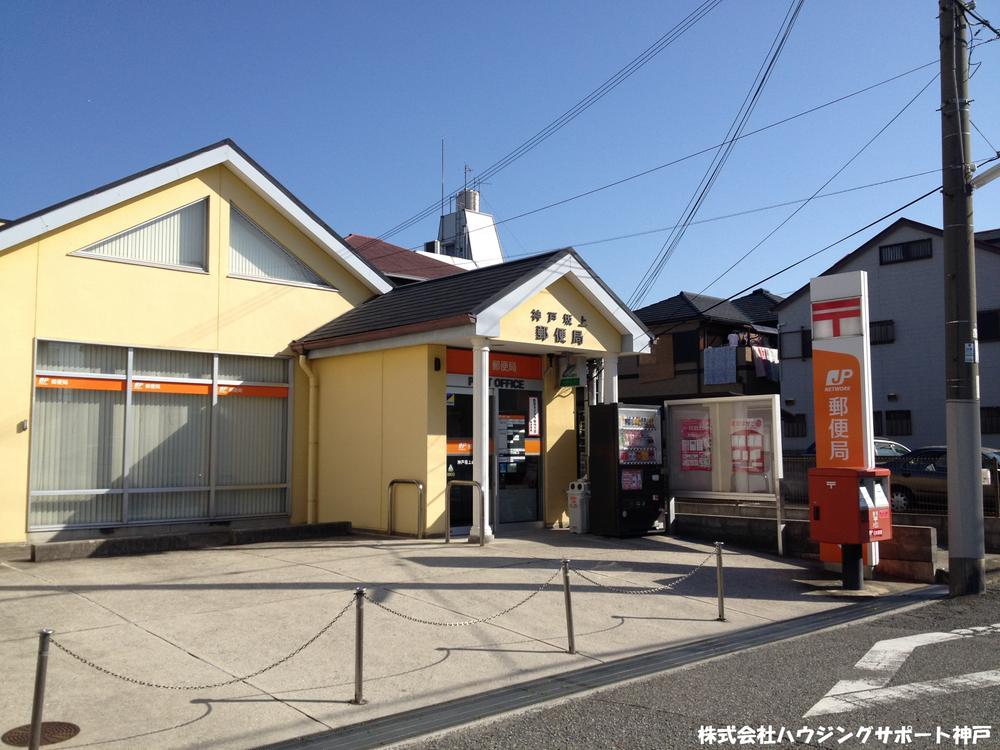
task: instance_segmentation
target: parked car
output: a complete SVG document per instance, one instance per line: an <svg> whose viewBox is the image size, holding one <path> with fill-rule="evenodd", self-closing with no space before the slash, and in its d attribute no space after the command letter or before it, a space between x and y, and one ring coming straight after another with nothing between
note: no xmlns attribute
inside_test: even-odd
<svg viewBox="0 0 1000 750"><path fill-rule="evenodd" d="M783 498L790 503L806 503L808 498L808 488L807 475L808 469L816 466L815 442L802 452L785 451L784 456L784 478L781 483ZM909 448L902 444L886 438L875 437L874 441L875 447L875 461L878 466L909 453Z"/></svg>
<svg viewBox="0 0 1000 750"><path fill-rule="evenodd" d="M943 513L947 512L947 448L943 446L933 446L916 449L883 465L890 470L891 497L890 502L893 510L898 512L920 510ZM997 500L997 479L994 472L995 461L1000 461L1000 449L983 447L982 452L982 468L991 471L991 483L983 486L984 503L989 507L995 507Z"/></svg>
<svg viewBox="0 0 1000 750"><path fill-rule="evenodd" d="M895 441L886 438L874 437L875 453L875 459L876 465L883 465L889 461L909 453L910 449L904 445ZM816 451L814 442L800 455L807 456L815 456Z"/></svg>

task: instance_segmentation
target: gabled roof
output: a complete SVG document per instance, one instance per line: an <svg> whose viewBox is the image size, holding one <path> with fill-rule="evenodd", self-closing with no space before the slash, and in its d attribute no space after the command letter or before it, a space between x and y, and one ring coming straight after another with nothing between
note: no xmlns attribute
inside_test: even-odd
<svg viewBox="0 0 1000 750"><path fill-rule="evenodd" d="M759 323L778 320L775 306L782 301L783 297L772 293L765 289L761 288L755 290L749 294L732 300L732 304L747 316L753 323Z"/></svg>
<svg viewBox="0 0 1000 750"><path fill-rule="evenodd" d="M412 251L376 238L352 232L344 238L346 243L359 255L385 275L417 280L425 280L449 276L464 272L465 269Z"/></svg>
<svg viewBox="0 0 1000 750"><path fill-rule="evenodd" d="M499 332L499 320L507 311L563 276L571 276L575 287L641 349L647 344L645 327L593 272L571 248L555 251L396 288L351 310L292 343L293 350L300 352L472 324L478 336L496 336Z"/></svg>
<svg viewBox="0 0 1000 750"><path fill-rule="evenodd" d="M39 236L146 193L214 166L224 165L243 180L260 196L301 231L337 260L374 292L385 293L393 286L380 272L352 250L338 234L287 189L229 139L213 144L11 221L0 228L0 251L22 244Z"/></svg>
<svg viewBox="0 0 1000 750"><path fill-rule="evenodd" d="M898 229L904 227L915 229L940 238L943 234L942 229L904 217L895 221L856 249L837 261L819 275L823 276L837 273L852 261L864 253L876 249L883 240ZM782 309L810 289L808 282L775 306L775 311ZM981 239L977 235L975 243L976 249L1000 254L1000 245L992 244Z"/></svg>
<svg viewBox="0 0 1000 750"><path fill-rule="evenodd" d="M753 322L746 314L732 302L717 297L689 292L682 292L674 296L639 309L635 311L636 316L648 326L664 323L701 319L747 325Z"/></svg>

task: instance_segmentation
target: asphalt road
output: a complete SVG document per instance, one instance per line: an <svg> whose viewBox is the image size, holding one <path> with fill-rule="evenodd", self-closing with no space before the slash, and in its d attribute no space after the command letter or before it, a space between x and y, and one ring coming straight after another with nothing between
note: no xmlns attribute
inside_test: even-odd
<svg viewBox="0 0 1000 750"><path fill-rule="evenodd" d="M769 645L543 707L493 719L462 729L407 745L415 750L453 750L497 748L591 748L810 747L824 748L935 747L1000 748L1000 579L993 578L985 596L941 600L901 612ZM827 701L814 708L840 680L868 680L843 687L849 704ZM738 732L743 726L752 728L752 741L742 741ZM760 727L773 727L773 734L757 734ZM848 709L833 713L808 713L833 708ZM996 629L967 630L996 624ZM854 667L864 657L864 671ZM878 653L868 654L879 643Z"/></svg>

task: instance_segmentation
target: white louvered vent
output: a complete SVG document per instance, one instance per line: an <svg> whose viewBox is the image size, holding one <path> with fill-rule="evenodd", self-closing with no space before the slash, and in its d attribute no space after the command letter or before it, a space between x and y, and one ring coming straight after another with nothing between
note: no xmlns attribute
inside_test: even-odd
<svg viewBox="0 0 1000 750"><path fill-rule="evenodd" d="M112 236L71 254L81 256L91 256L114 260L159 266L188 268L206 270L206 232L207 198L206 198Z"/></svg>
<svg viewBox="0 0 1000 750"><path fill-rule="evenodd" d="M310 285L331 288L331 285L299 260L290 252L268 235L235 207L231 207L230 216L230 250L229 271L231 276L267 281Z"/></svg>

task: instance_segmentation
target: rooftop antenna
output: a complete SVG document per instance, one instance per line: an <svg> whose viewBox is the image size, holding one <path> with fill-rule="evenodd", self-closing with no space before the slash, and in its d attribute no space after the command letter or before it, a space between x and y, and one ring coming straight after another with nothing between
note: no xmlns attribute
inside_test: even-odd
<svg viewBox="0 0 1000 750"><path fill-rule="evenodd" d="M445 140L442 136L441 143L441 179L440 181L441 197L440 209L442 218L444 215L445 203L445 199L444 195L445 191L445 179L444 175L445 171Z"/></svg>
<svg viewBox="0 0 1000 750"><path fill-rule="evenodd" d="M468 185L469 176L474 170L470 165L466 164L464 166L464 187L467 191Z"/></svg>

